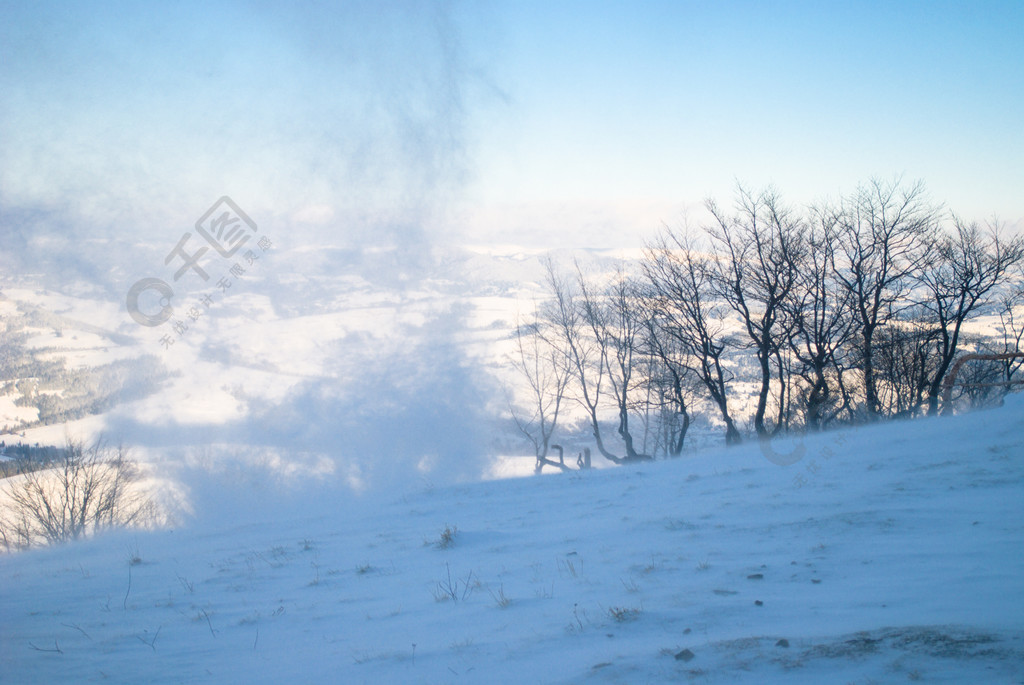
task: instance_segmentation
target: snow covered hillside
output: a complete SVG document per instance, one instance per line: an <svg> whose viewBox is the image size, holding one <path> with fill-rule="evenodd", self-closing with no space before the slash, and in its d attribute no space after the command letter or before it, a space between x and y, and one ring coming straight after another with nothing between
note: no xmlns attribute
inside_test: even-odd
<svg viewBox="0 0 1024 685"><path fill-rule="evenodd" d="M146 683L442 683L698 682L715 683L1024 682L1024 402L1019 394L998 410L825 434L806 440L804 459L785 469L768 462L755 444L642 466L363 496L313 485L288 492L220 481L193 484L195 516L174 531L116 533L87 541L0 557L0 680L6 683L94 682Z"/></svg>

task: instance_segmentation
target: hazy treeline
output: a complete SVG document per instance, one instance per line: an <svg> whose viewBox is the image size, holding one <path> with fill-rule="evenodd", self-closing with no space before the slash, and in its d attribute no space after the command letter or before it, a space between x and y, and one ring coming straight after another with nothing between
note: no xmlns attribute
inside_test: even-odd
<svg viewBox="0 0 1024 685"><path fill-rule="evenodd" d="M34 421L0 425L0 431L10 433L41 425L51 425L105 412L117 404L142 398L156 391L167 372L157 357L151 355L115 360L105 364L69 368L64 356L66 350L61 348L34 347L29 344L31 327L52 327L43 312L31 311L27 315L5 317L0 330L0 395L14 395L14 406L36 408L39 414ZM59 338L63 335L57 328Z"/></svg>
<svg viewBox="0 0 1024 685"><path fill-rule="evenodd" d="M1006 236L996 221L983 225L964 220L929 200L923 185L874 180L843 199L802 208L788 205L773 188L756 193L739 187L733 208L706 201L710 221L696 230L667 228L647 246L638 265L625 264L613 275L591 274L578 263L570 267L546 262L546 296L531 319L517 325L515 363L528 391L510 403L516 424L536 449L538 471L545 465L570 468L550 457L553 436L570 400L582 410L599 454L617 463L681 454L692 419L701 412L722 425L726 443L738 443L751 432L764 439L785 430L819 430L832 425L939 413L942 403L943 383L960 351L1018 352L1024 328L1021 315L1024 244L1019 236ZM1022 360L968 364L954 397L959 402L981 403L1004 394ZM999 316L1000 324L984 336L969 336L964 324L983 313ZM737 406L752 403L752 413Z"/></svg>
<svg viewBox="0 0 1024 685"><path fill-rule="evenodd" d="M0 479L27 472L43 469L63 456L65 449L54 446L37 444L31 445L19 442L15 444L8 444L4 441L0 441Z"/></svg>
<svg viewBox="0 0 1024 685"><path fill-rule="evenodd" d="M104 365L75 369L67 369L63 359L43 363L27 370L31 375L16 384L22 394L13 402L18 406L31 406L39 409L37 422L15 427L16 430L39 425L51 425L105 412L118 404L143 398L158 390L163 371L159 362L152 354L137 358L118 360Z"/></svg>

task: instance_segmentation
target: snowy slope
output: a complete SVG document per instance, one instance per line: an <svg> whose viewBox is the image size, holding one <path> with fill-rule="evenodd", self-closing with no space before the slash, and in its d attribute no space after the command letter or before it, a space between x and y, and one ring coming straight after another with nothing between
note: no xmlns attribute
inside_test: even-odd
<svg viewBox="0 0 1024 685"><path fill-rule="evenodd" d="M1017 395L1004 408L946 419L890 424L808 438L804 460L785 469L768 462L755 445L702 453L682 460L588 473L489 482L358 498L323 483L283 492L262 484L230 485L228 479L191 483L196 516L175 531L118 533L70 545L0 557L0 680L6 683L104 682L523 683L611 682L788 683L949 682L1022 683L1024 677L1024 407Z"/></svg>

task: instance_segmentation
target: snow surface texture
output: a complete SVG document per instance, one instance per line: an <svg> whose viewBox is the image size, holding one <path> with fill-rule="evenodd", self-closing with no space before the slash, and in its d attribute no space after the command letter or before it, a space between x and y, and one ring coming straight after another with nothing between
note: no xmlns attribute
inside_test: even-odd
<svg viewBox="0 0 1024 685"><path fill-rule="evenodd" d="M788 468L770 464L755 444L664 462L578 474L487 482L383 496L317 489L275 493L219 486L199 495L195 519L173 531L116 533L73 544L0 557L0 681L7 683L108 682L129 683L444 683L698 682L715 683L1024 682L1024 401L1016 395L998 410L829 433L806 439L804 460Z"/></svg>

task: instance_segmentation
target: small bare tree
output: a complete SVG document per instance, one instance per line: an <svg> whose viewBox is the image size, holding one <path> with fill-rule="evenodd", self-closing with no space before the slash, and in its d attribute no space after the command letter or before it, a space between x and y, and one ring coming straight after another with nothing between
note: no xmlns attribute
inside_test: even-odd
<svg viewBox="0 0 1024 685"><path fill-rule="evenodd" d="M811 430L819 430L841 414L850 410L851 399L844 376L848 363L846 349L854 334L855 320L849 291L841 287L832 269L838 219L835 213L827 208L814 208L808 235L808 248L801 264L791 296L782 304L787 320L788 344L798 363L796 374L807 384L804 398L806 427Z"/></svg>
<svg viewBox="0 0 1024 685"><path fill-rule="evenodd" d="M719 411L726 428L726 444L737 444L743 440L728 407L728 386L733 377L726 369L724 357L725 349L724 305L716 300L712 291L710 258L685 235L666 231L659 243L647 248L642 268L651 286L646 300L654 337L663 336L679 348L678 357L704 388Z"/></svg>
<svg viewBox="0 0 1024 685"><path fill-rule="evenodd" d="M894 321L878 331L874 341L874 367L877 382L876 389L880 413L897 418L910 418L920 414L924 403L929 378L934 374L937 360L935 353L938 337L937 330L925 322L925 314L920 307L904 311L904 318Z"/></svg>
<svg viewBox="0 0 1024 685"><path fill-rule="evenodd" d="M518 429L530 442L534 448L536 459L535 472L539 473L546 464L569 471L560 455L558 462L548 458L551 438L556 428L567 385L571 377L568 357L560 342L560 338L551 334L544 322L535 315L532 321L517 326L515 333L517 346L511 362L531 391L522 409L509 398L509 408Z"/></svg>
<svg viewBox="0 0 1024 685"><path fill-rule="evenodd" d="M1000 325L998 329L999 341L992 352L1001 354L1018 353L1024 351L1024 274L1019 265L1011 283L1004 289L999 298L999 309ZM1001 372L1001 380L1009 381L1013 380L1015 375L1024 364L1023 358L1000 360Z"/></svg>
<svg viewBox="0 0 1024 685"><path fill-rule="evenodd" d="M709 199L705 205L715 220L706 230L716 249L717 258L714 262L711 282L717 293L739 315L750 345L754 349L760 373L760 382L754 419L754 427L759 437L764 438L782 428L785 418L787 381L781 351L787 336L784 330L784 307L796 285L806 246L803 222L797 213L784 206L777 194L769 189L755 196L740 186L738 190L737 215L728 215ZM769 428L766 416L773 375L779 389L777 414L774 428ZM776 374L772 370L772 361L776 362Z"/></svg>
<svg viewBox="0 0 1024 685"><path fill-rule="evenodd" d="M611 452L602 440L597 443L601 455L616 464L651 459L649 455L637 451L630 419L635 403L631 399L637 389L643 386L643 379L637 380L641 359L640 347L645 327L635 285L620 268L602 294L588 284L577 264L577 270L582 317L599 349L607 375L609 389L615 404L618 419L617 432L623 443L625 455L621 457Z"/></svg>
<svg viewBox="0 0 1024 685"><path fill-rule="evenodd" d="M938 227L939 209L928 200L924 185L919 182L905 187L900 178L890 183L875 179L861 187L839 212L836 248L831 255L834 273L851 298L857 326L860 363L863 376L865 408L869 419L877 418L882 411L878 378L876 373L875 344L878 332L899 318L901 311L910 305L908 298L914 284L914 278L928 262L930 256L928 246Z"/></svg>
<svg viewBox="0 0 1024 685"><path fill-rule="evenodd" d="M1024 242L1018 237L1002 239L998 225L992 226L986 235L976 224L964 222L954 216L955 232L936 237L932 250L933 258L919 275L924 297L921 305L929 314L929 322L934 326L937 338L935 367L927 382L928 415L936 415L943 381L956 353L964 324L990 302L990 297L1003 282L1009 269L1019 264L1024 257Z"/></svg>
<svg viewBox="0 0 1024 685"><path fill-rule="evenodd" d="M146 522L154 510L152 501L132 486L138 475L138 469L123 446L109 447L100 440L87 447L82 441L68 438L65 452L46 468L27 472L4 481L0 514L0 540L8 549L73 540L104 529Z"/></svg>
<svg viewBox="0 0 1024 685"><path fill-rule="evenodd" d="M583 296L579 293L578 283L563 278L553 260L545 259L546 282L551 298L545 305L543 316L550 325L556 343L564 352L570 373L574 397L585 411L599 452L608 455L602 435L598 412L608 372L607 358L598 342L590 334L591 328L584 315ZM582 281L581 272L577 266L577 273Z"/></svg>
<svg viewBox="0 0 1024 685"><path fill-rule="evenodd" d="M688 353L676 337L664 334L659 328L658 311L654 308L659 301L657 293L649 286L643 296L643 303L646 309L643 319L646 328L643 349L651 365L647 383L649 396L653 397L654 407L658 412L658 440L667 456L678 457L682 452L691 421L690 408L692 397L693 374L687 365Z"/></svg>

